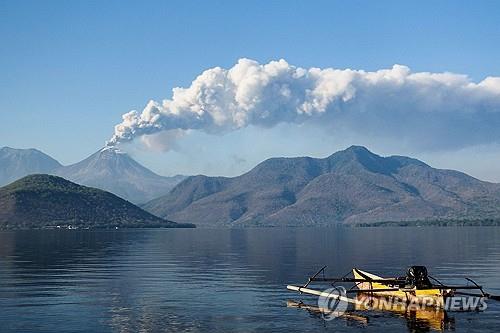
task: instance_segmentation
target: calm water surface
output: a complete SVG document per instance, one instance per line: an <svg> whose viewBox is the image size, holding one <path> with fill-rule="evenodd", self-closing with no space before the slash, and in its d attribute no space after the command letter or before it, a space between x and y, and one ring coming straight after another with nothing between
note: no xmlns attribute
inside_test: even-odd
<svg viewBox="0 0 500 333"><path fill-rule="evenodd" d="M286 283L305 283L306 277L323 265L328 265L328 275L343 275L354 266L385 275L400 275L407 266L413 264L426 265L433 276L452 282L463 283L459 278L469 275L493 293L500 294L500 228L492 227L474 228L428 228L240 229L236 230L192 229L109 231L60 231L0 232L0 332L165 332L178 331L201 332L313 332L408 332L431 331L441 328L463 332L498 332L500 325L500 303L489 302L485 312L449 313L439 319L416 315L386 312L358 312L354 318L325 321L315 312L286 306L292 300L315 304L315 298L294 294L286 290Z"/></svg>

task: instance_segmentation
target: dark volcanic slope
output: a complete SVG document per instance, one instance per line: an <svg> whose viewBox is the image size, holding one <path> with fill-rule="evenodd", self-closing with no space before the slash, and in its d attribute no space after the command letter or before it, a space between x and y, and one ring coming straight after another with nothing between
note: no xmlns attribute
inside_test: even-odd
<svg viewBox="0 0 500 333"><path fill-rule="evenodd" d="M15 149L7 147L0 148L0 186L2 186L30 174L41 173L51 173L61 166L58 161L43 153L35 149Z"/></svg>
<svg viewBox="0 0 500 333"><path fill-rule="evenodd" d="M19 229L42 228L52 226L69 224L80 227L103 228L126 227L178 227L183 225L161 219L108 192L75 184L59 177L46 175L32 175L23 178L7 186L0 188L0 229Z"/></svg>
<svg viewBox="0 0 500 333"><path fill-rule="evenodd" d="M156 174L143 166L134 160L127 154L115 148L109 147L99 151L82 161L69 166L63 167L55 173L64 178L83 185L99 188L113 193L125 199L137 204L146 202L152 199L166 194L176 185L185 178L184 176L164 177Z"/></svg>
<svg viewBox="0 0 500 333"><path fill-rule="evenodd" d="M382 157L372 153L363 147L354 146L323 159L305 157L295 158L275 158L264 161L249 172L238 177L231 178L196 176L190 177L179 184L167 195L147 203L143 208L157 215L179 221L207 225L328 225L340 222L351 223L387 221L403 221L442 218L500 218L500 189L498 184L487 183L456 171L435 169L418 160L400 156Z"/></svg>

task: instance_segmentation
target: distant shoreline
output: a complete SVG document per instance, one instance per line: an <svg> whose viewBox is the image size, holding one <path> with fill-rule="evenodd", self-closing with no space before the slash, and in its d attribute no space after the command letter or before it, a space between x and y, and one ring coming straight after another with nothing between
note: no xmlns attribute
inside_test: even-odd
<svg viewBox="0 0 500 333"><path fill-rule="evenodd" d="M89 227L91 228L83 227L60 227L62 228L54 227L27 228L0 228L0 232L5 231L27 231L44 230L67 231L93 231L97 230L102 231L130 230L159 229L196 229L196 225L187 223L183 223L176 226L157 226L153 225L141 227L136 227L132 226L126 227Z"/></svg>
<svg viewBox="0 0 500 333"><path fill-rule="evenodd" d="M89 228L83 227L64 227L20 228L0 228L0 232L9 231L33 231L37 230L82 231L97 231L134 230L169 229L218 229L222 230L235 229L258 229L265 228L288 229L306 228L304 229L315 228L365 228L374 227L378 228L383 227L469 227L500 227L500 220L486 219L484 220L458 220L406 221L389 221L369 223L344 224L340 223L329 225L289 226L262 225L242 226L223 226L217 227L211 226L201 227L188 223L178 223L178 226L163 226L158 225L138 226L128 226L115 228L114 226L110 227L93 227Z"/></svg>
<svg viewBox="0 0 500 333"><path fill-rule="evenodd" d="M464 226L500 226L500 220L488 219L482 220L443 220L403 221L391 221L368 223L360 223L352 225L354 227L392 227L396 226L403 227L414 227L437 226L449 227Z"/></svg>

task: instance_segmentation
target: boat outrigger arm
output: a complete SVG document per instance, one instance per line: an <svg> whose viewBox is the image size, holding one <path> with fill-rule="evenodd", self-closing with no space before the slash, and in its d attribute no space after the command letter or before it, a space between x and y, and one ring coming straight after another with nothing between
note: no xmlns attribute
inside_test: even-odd
<svg viewBox="0 0 500 333"><path fill-rule="evenodd" d="M439 306L439 301L443 301L447 297L451 297L455 295L460 295L474 297L478 297L500 301L500 297L484 292L483 288L470 278L466 278L472 285L445 285L435 278L427 274L427 269L423 266L413 266L409 268L406 276L400 277L383 278L363 271L355 268L352 271L354 277L348 277L349 273L342 277L325 277L325 270L327 266L324 266L308 279L308 280L303 286L288 285L287 289L291 291L330 298L338 299L349 303L360 304L360 300L346 297L337 293L329 293L314 289L309 288L309 285L314 282L326 282L330 283L334 286L339 283L351 283L355 284L351 288L346 290L346 293L365 294L369 294L373 296L396 297L414 301L421 297L434 297L437 299L435 306ZM480 293L470 293L465 290L476 290ZM436 283L431 283L431 279Z"/></svg>

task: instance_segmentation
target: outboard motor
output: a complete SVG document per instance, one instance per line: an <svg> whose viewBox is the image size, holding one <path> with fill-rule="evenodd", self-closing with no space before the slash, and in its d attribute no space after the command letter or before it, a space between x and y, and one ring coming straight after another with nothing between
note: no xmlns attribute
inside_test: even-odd
<svg viewBox="0 0 500 333"><path fill-rule="evenodd" d="M406 283L406 287L415 287L418 289L432 288L432 284L429 279L427 270L425 266L412 266L407 270Z"/></svg>

